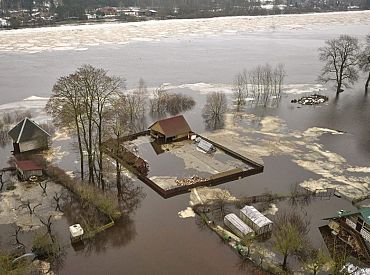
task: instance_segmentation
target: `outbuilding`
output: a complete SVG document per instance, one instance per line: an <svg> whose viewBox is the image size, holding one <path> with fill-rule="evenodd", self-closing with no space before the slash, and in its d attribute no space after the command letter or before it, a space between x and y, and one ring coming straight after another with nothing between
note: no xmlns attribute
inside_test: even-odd
<svg viewBox="0 0 370 275"><path fill-rule="evenodd" d="M160 141L168 142L178 140L185 138L189 138L192 132L187 122L183 116L179 115L174 117L159 120L154 123L149 127L150 135Z"/></svg>
<svg viewBox="0 0 370 275"><path fill-rule="evenodd" d="M273 224L274 223L256 209L255 207L246 205L246 206L241 209L240 212L240 217L246 224L252 228L257 236L262 235L270 235L272 231Z"/></svg>
<svg viewBox="0 0 370 275"><path fill-rule="evenodd" d="M16 154L34 150L48 149L48 141L50 134L43 129L36 123L29 118L25 118L15 126L7 133L12 138L13 142L14 154Z"/></svg>
<svg viewBox="0 0 370 275"><path fill-rule="evenodd" d="M241 238L248 237L252 238L254 235L254 233L252 229L246 224L236 215L233 213L229 213L231 214L227 214L224 218L224 224L230 229L231 229L234 234Z"/></svg>
<svg viewBox="0 0 370 275"><path fill-rule="evenodd" d="M31 160L16 160L15 162L15 166L19 177L22 181L30 179L30 177L34 176L41 177L43 174L43 168L33 161Z"/></svg>

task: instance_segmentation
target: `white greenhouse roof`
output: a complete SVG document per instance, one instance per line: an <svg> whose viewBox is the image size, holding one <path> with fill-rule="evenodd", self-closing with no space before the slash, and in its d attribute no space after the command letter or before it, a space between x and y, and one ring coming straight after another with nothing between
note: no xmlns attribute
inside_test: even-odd
<svg viewBox="0 0 370 275"><path fill-rule="evenodd" d="M238 216L233 213L230 213L224 217L224 223L227 224L227 220L229 222L237 229L242 233L245 235L249 234L253 232L254 232L250 227L241 220Z"/></svg>
<svg viewBox="0 0 370 275"><path fill-rule="evenodd" d="M260 228L273 223L273 222L266 217L258 211L255 207L251 206L246 206L240 210L242 214L246 216L248 218L255 224Z"/></svg>

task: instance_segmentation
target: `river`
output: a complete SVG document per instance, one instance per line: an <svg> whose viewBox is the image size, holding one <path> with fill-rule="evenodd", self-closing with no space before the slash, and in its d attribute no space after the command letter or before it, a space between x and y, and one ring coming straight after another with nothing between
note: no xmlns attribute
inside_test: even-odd
<svg viewBox="0 0 370 275"><path fill-rule="evenodd" d="M194 131L203 132L204 126L199 116L206 94L212 91L224 91L230 94L234 77L238 72L267 62L271 64L284 63L287 73L285 94L277 108L251 108L246 111L250 116L237 123L236 127L227 122L226 129L240 134L234 141L247 151L251 148L253 157L265 164L265 173L222 185L235 195L253 195L265 192L287 192L292 183L324 179L328 185L354 186L352 192L364 191L357 186L363 185L366 191L369 186L369 173L342 172L351 168L370 167L370 98L364 96L362 83L357 83L352 89L348 89L336 100L333 88L316 86L316 79L321 67L316 49L324 45L324 41L342 34L351 34L363 40L370 29L370 12L354 12L316 15L302 15L253 18L246 17L150 22L139 24L106 24L95 26L74 26L0 32L0 111L5 112L16 108L39 110L45 99L23 101L31 96L48 97L53 84L61 76L71 73L82 64L90 64L107 69L111 73L126 78L128 88L133 88L142 77L150 88L164 83L173 90L191 93L197 101L196 108L184 113ZM165 200L139 181L146 196L128 221L118 224L115 229L106 231L104 236L88 249L76 252L69 246L60 274L235 274L247 272L239 269L238 257L211 232L199 229L193 218L181 219L177 214L189 205L189 193ZM335 198L328 201L315 201L304 210L311 218L312 229L310 235L318 247L323 243L316 227L325 223L321 219L340 209L353 209L348 201ZM289 100L299 97L299 93L308 93L316 87L320 87L329 98L328 104L316 107L298 107ZM315 127L345 131L343 135L333 135L327 132L315 133L313 138L304 135ZM318 173L310 168L316 161L332 164ZM10 146L0 149L2 167L10 153ZM271 133L278 134L281 145L272 148ZM67 220L59 222L60 231L66 230ZM278 126L270 130L263 130L264 123ZM253 136L249 131L256 131L257 139L253 141L246 138ZM285 203L280 203L278 209L291 208ZM217 133L210 133L211 137L221 139ZM254 273L252 267L248 267L248 274ZM69 146L62 149L68 152Z"/></svg>

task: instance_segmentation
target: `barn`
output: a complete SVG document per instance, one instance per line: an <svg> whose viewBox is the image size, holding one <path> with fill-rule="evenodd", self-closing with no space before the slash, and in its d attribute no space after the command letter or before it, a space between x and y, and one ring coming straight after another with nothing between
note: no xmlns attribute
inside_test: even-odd
<svg viewBox="0 0 370 275"><path fill-rule="evenodd" d="M159 141L168 142L178 140L185 138L189 138L189 137L192 132L188 124L183 115L173 117L159 120L154 123L149 127L150 135Z"/></svg>
<svg viewBox="0 0 370 275"><path fill-rule="evenodd" d="M48 141L50 134L43 129L36 123L28 118L26 118L20 122L9 131L8 134L12 139L13 141L14 154L16 154L34 150L47 149L48 147Z"/></svg>
<svg viewBox="0 0 370 275"><path fill-rule="evenodd" d="M234 234L241 238L247 237L251 237L251 239L254 235L254 233L252 229L247 225L238 217L233 213L229 213L231 214L227 214L224 218L224 223L227 227L231 229Z"/></svg>
<svg viewBox="0 0 370 275"><path fill-rule="evenodd" d="M28 180L30 177L35 176L40 177L43 175L43 171L42 167L37 164L33 161L29 160L17 160L15 161L15 165L19 178L22 180Z"/></svg>

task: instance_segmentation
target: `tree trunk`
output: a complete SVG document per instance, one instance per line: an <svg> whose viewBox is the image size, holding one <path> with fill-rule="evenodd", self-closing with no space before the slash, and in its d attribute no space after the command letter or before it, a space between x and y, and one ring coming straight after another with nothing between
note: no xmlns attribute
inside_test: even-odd
<svg viewBox="0 0 370 275"><path fill-rule="evenodd" d="M282 267L285 271L287 267L287 262L288 254L286 253L285 255L284 253L284 257Z"/></svg>
<svg viewBox="0 0 370 275"><path fill-rule="evenodd" d="M369 93L368 92L368 88L370 80L370 71L365 85L365 94Z"/></svg>
<svg viewBox="0 0 370 275"><path fill-rule="evenodd" d="M338 96L341 92L342 91L341 88L342 85L340 81L337 86L336 96L337 95Z"/></svg>
<svg viewBox="0 0 370 275"><path fill-rule="evenodd" d="M77 130L77 134L79 150L80 158L80 165L81 179L83 182L84 178L84 160L82 144L81 137L80 128L78 122L77 115L75 115L75 122Z"/></svg>
<svg viewBox="0 0 370 275"><path fill-rule="evenodd" d="M120 164L118 160L116 160L116 176L117 192L118 200L120 201L122 194L121 177Z"/></svg>

